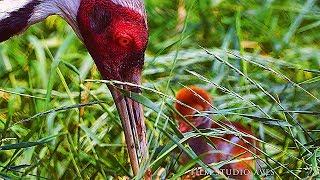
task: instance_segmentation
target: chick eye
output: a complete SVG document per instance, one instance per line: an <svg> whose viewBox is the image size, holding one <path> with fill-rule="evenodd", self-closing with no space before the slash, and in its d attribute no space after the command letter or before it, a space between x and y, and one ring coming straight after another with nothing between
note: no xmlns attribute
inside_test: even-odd
<svg viewBox="0 0 320 180"><path fill-rule="evenodd" d="M119 44L120 45L124 47L128 47L131 43L132 42L132 38L131 37L126 35L127 36L121 36L117 38L117 40Z"/></svg>

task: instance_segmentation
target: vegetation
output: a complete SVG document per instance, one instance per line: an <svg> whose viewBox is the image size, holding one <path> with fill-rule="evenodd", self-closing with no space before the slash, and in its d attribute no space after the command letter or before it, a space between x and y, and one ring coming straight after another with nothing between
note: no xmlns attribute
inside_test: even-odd
<svg viewBox="0 0 320 180"><path fill-rule="evenodd" d="M151 158L149 164L156 175L163 167L165 170L161 177L175 179L191 169L196 160L186 165L179 165L178 158L180 150L192 153L183 142L186 138L200 135L196 132L183 135L176 130L173 105L175 92L180 88L190 85L197 85L209 91L214 98L213 111L204 114L213 114L213 119L217 121L226 119L239 122L253 129L261 143L260 164L273 172L275 178L310 178L319 176L320 150L319 142L320 114L320 2L315 0L188 0L146 0L150 31L150 40L147 52L144 72L143 95L133 97L144 104ZM131 176L120 120L106 85L100 81L101 77L85 48L77 38L70 27L58 17L50 17L44 22L30 28L26 34L14 38L0 45L0 178L9 178L54 179L63 178L106 178Z"/></svg>

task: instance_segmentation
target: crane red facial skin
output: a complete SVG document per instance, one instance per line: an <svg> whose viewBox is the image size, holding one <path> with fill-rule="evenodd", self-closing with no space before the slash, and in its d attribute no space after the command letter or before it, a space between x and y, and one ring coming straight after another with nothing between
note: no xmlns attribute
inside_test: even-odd
<svg viewBox="0 0 320 180"><path fill-rule="evenodd" d="M107 79L117 80L135 83L140 81L140 76L144 60L144 54L148 40L148 31L146 26L145 17L131 9L115 4L111 1L89 0L82 0L79 9L77 19L80 31L87 48L92 55L102 75Z"/></svg>
<svg viewBox="0 0 320 180"><path fill-rule="evenodd" d="M211 142L215 145L215 149L202 137L193 138L188 140L189 145L197 155L202 155L202 161L207 164L216 163L229 160L233 160L233 158L242 159L249 158L249 160L243 160L239 162L231 163L225 165L220 169L227 177L231 177L235 179L248 180L253 178L252 170L255 169L255 161L251 152L255 152L255 141L251 138L245 137L241 139L237 136L233 134L226 134L218 138L210 137ZM195 114L195 110L185 106L186 105L196 109L199 111L209 111L211 108L211 96L204 90L194 86L182 89L177 92L176 99L184 104L175 103L176 110L181 114L195 126L199 129L217 129L222 127L216 123L213 123L212 120L207 117L191 117ZM253 136L253 133L248 129L238 123L230 122L221 122L225 126L245 134ZM181 117L177 116L176 118L179 123L179 128L181 132L187 132L192 130L192 127L183 121ZM187 155L183 154L181 158L181 163L186 163L190 160ZM232 169L235 172L242 172L242 174L232 175Z"/></svg>

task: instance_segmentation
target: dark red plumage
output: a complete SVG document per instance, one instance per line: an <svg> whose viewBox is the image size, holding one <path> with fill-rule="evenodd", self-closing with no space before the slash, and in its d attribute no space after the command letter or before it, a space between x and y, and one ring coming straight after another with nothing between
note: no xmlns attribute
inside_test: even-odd
<svg viewBox="0 0 320 180"><path fill-rule="evenodd" d="M10 16L4 19L0 20L0 42L2 42L8 39L14 35L19 33L25 29L28 25L28 20L29 20L34 9L40 2L37 0L35 0L30 3L16 11L10 13ZM4 13L5 12L1 12L0 10L0 13Z"/></svg>
<svg viewBox="0 0 320 180"><path fill-rule="evenodd" d="M256 153L255 146L256 148L256 142L253 138L247 137L243 137L241 138L235 135L239 133L233 133L231 134L226 134L219 137L210 137L211 142L215 145L215 148L210 145L204 137L195 138L188 140L188 143L195 153L201 157L203 162L207 164L231 160L237 161L235 162L226 164L220 169L226 176L238 179L253 179L253 172L256 163L254 159L254 155L251 153ZM231 131L237 131L246 135L254 137L253 132L239 123L233 122L214 122L210 119L206 117L199 117L193 116L196 112L195 110L184 106L187 105L200 111L210 111L211 107L211 99L209 94L204 90L194 86L190 86L192 87L180 89L177 94L176 99L184 104L176 103L175 106L178 111L188 120L199 129L217 129L226 130L221 126L226 127ZM179 129L183 132L187 132L192 130L192 127L183 121L182 117L176 116L179 123ZM183 154L181 159L181 163L186 163L190 160L187 155Z"/></svg>

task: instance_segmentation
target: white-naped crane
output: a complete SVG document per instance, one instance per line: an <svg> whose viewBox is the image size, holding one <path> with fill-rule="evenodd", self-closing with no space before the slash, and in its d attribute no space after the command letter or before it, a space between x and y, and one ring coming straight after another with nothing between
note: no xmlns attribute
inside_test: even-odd
<svg viewBox="0 0 320 180"><path fill-rule="evenodd" d="M99 71L105 80L115 80L137 84L141 84L141 73L144 62L144 55L148 40L148 33L147 22L143 0L0 0L0 42L6 41L13 36L23 32L31 25L41 21L51 15L59 15L68 22L76 33L78 37L82 40L95 62ZM123 95L118 88L139 93L139 88L132 88L126 85L118 85L114 86L108 85L120 115L125 135L126 142L131 165L134 175L138 174L142 162L145 162L148 158L148 150L146 138L146 130L142 107L139 103Z"/></svg>

